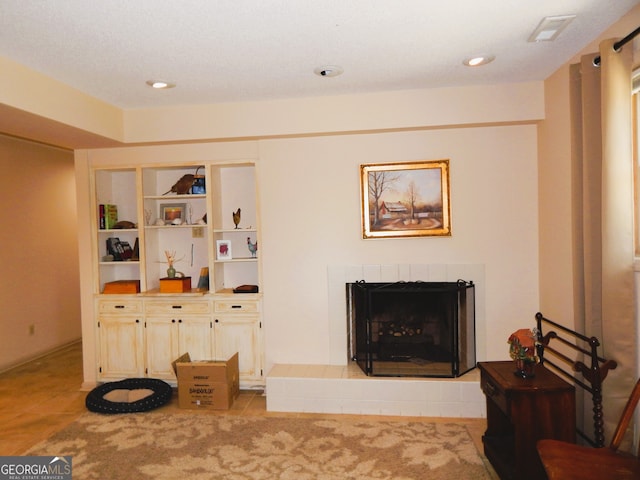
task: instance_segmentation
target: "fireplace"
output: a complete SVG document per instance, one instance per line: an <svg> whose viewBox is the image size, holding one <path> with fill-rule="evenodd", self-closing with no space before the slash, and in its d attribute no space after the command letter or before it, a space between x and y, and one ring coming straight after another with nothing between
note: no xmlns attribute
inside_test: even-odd
<svg viewBox="0 0 640 480"><path fill-rule="evenodd" d="M346 284L347 306L350 340L350 356L368 376L457 377L474 368L476 364L475 325L475 290L473 282L460 280L456 282L416 282L370 283L362 281Z"/></svg>

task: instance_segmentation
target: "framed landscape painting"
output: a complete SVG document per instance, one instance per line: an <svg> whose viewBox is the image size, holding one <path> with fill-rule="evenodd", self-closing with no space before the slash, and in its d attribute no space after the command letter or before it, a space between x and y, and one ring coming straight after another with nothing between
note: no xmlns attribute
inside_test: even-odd
<svg viewBox="0 0 640 480"><path fill-rule="evenodd" d="M361 202L363 238L439 236L451 236L449 176L449 159L444 160L380 164L366 164L360 166L361 184Z"/></svg>
<svg viewBox="0 0 640 480"><path fill-rule="evenodd" d="M160 204L160 218L167 224L171 224L174 222L180 221L179 223L186 223L186 203L176 203L174 204Z"/></svg>

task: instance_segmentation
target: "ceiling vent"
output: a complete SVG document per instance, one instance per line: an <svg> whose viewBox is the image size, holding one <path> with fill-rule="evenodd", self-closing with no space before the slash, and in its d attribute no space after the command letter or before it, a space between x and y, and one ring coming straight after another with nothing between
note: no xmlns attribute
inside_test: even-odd
<svg viewBox="0 0 640 480"><path fill-rule="evenodd" d="M564 15L562 16L551 16L543 18L528 40L530 42L554 41L558 36L577 15Z"/></svg>

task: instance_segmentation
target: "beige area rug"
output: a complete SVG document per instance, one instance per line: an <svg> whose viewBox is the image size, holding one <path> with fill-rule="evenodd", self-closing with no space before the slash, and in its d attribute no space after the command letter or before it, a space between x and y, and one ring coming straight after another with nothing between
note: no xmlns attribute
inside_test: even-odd
<svg viewBox="0 0 640 480"><path fill-rule="evenodd" d="M491 477L464 425L449 423L321 418L257 417L150 412L135 414L110 416L88 412L69 426L31 449L27 455L72 455L73 480L92 479L128 480L133 479L175 480L183 478L191 480L231 479L342 480L348 479L427 480L487 480Z"/></svg>

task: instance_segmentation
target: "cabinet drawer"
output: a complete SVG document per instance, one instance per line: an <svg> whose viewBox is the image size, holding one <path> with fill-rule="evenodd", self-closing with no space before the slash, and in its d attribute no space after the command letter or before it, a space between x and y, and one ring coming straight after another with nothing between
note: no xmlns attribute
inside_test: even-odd
<svg viewBox="0 0 640 480"><path fill-rule="evenodd" d="M509 416L508 405L508 400L506 394L503 390L499 388L498 384L490 378L486 376L482 375L481 380L481 388L487 399L493 401L498 407L505 415Z"/></svg>
<svg viewBox="0 0 640 480"><path fill-rule="evenodd" d="M138 300L131 300L127 299L123 300L112 300L98 300L98 312L101 314L106 314L111 313L115 314L130 313L141 313L143 309L142 306L142 301Z"/></svg>
<svg viewBox="0 0 640 480"><path fill-rule="evenodd" d="M144 309L145 313L156 314L174 314L178 313L185 314L203 314L210 313L210 303L207 301L189 301L179 300L173 301L163 300L161 301L146 301Z"/></svg>
<svg viewBox="0 0 640 480"><path fill-rule="evenodd" d="M230 299L228 300L218 300L214 301L214 310L218 313L255 313L259 311L259 301L255 300Z"/></svg>

